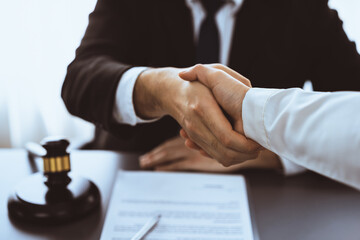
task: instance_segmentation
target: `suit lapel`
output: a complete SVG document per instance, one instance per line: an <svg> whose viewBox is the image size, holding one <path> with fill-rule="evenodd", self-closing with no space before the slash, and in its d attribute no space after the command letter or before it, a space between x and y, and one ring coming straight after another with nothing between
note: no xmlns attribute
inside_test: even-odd
<svg viewBox="0 0 360 240"><path fill-rule="evenodd" d="M255 77L257 61L263 50L271 34L272 25L274 24L271 11L270 10L277 6L268 7L269 1L264 0L245 0L244 4L237 14L234 30L231 49L229 59L229 66L249 78L256 81Z"/></svg>

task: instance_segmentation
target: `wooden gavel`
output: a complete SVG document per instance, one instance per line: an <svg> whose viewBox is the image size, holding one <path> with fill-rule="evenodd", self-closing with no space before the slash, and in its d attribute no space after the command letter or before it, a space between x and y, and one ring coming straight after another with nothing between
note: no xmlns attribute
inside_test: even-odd
<svg viewBox="0 0 360 240"><path fill-rule="evenodd" d="M32 160L37 157L42 157L44 169L43 173L35 173L17 185L13 193L9 196L8 203L8 209L9 215L13 220L23 221L41 224L50 224L67 222L71 220L77 219L93 211L99 207L101 198L100 193L96 185L90 180L69 173L71 169L70 155L67 151L69 143L66 139L58 138L45 138L40 145L35 143L27 144L27 150L29 155L29 159Z"/></svg>

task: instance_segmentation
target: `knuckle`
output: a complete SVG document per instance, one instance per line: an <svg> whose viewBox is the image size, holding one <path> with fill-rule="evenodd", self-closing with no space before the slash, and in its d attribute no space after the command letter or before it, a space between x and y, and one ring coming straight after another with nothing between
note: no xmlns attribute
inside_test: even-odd
<svg viewBox="0 0 360 240"><path fill-rule="evenodd" d="M189 109L191 112L195 112L197 107L198 107L196 103L192 103L189 105Z"/></svg>
<svg viewBox="0 0 360 240"><path fill-rule="evenodd" d="M246 84L248 87L252 87L251 81L247 79L246 80Z"/></svg>
<svg viewBox="0 0 360 240"><path fill-rule="evenodd" d="M189 122L189 124L188 122L186 127L190 133L194 133L195 129L195 127L193 123Z"/></svg>
<svg viewBox="0 0 360 240"><path fill-rule="evenodd" d="M203 110L201 104L196 104L194 108L194 112L198 115L201 116L203 115Z"/></svg>
<svg viewBox="0 0 360 240"><path fill-rule="evenodd" d="M231 166L231 162L227 159L223 160L221 163L224 167L228 167Z"/></svg>
<svg viewBox="0 0 360 240"><path fill-rule="evenodd" d="M195 114L201 116L203 115L202 105L199 103L193 103L192 105L191 103L190 109L192 114Z"/></svg>
<svg viewBox="0 0 360 240"><path fill-rule="evenodd" d="M219 139L221 143L225 148L229 148L231 145L231 140L227 135L223 134L222 133L219 137Z"/></svg>
<svg viewBox="0 0 360 240"><path fill-rule="evenodd" d="M218 150L218 142L215 140L211 140L210 144L212 148L216 150L217 148Z"/></svg>
<svg viewBox="0 0 360 240"><path fill-rule="evenodd" d="M244 146L246 146L246 151L250 153L254 153L258 152L258 148L259 149L257 145L255 144L248 143Z"/></svg>
<svg viewBox="0 0 360 240"><path fill-rule="evenodd" d="M189 126L193 125L192 124L191 120L190 122L189 119L185 118L184 117L183 123L185 132L187 130L189 130Z"/></svg>
<svg viewBox="0 0 360 240"><path fill-rule="evenodd" d="M231 164L235 163L235 162L239 161L239 158L238 153L234 152L229 152L227 158L228 162Z"/></svg>
<svg viewBox="0 0 360 240"><path fill-rule="evenodd" d="M159 150L166 151L166 149L170 147L172 144L171 142L167 142L163 144Z"/></svg>
<svg viewBox="0 0 360 240"><path fill-rule="evenodd" d="M197 64L194 66L194 70L201 70L203 67L203 65L201 64Z"/></svg>
<svg viewBox="0 0 360 240"><path fill-rule="evenodd" d="M168 158L169 154L170 153L166 150L165 150L160 153L158 154L161 154L162 158L166 158L164 159Z"/></svg>
<svg viewBox="0 0 360 240"><path fill-rule="evenodd" d="M260 151L255 151L257 152L253 153L251 159L257 159L259 157L260 153Z"/></svg>
<svg viewBox="0 0 360 240"><path fill-rule="evenodd" d="M222 64L218 63L215 63L210 65L214 68L220 69L224 69L224 66Z"/></svg>
<svg viewBox="0 0 360 240"><path fill-rule="evenodd" d="M221 79L223 76L224 72L218 69L217 69L215 70L211 73L211 74L213 78L217 79Z"/></svg>

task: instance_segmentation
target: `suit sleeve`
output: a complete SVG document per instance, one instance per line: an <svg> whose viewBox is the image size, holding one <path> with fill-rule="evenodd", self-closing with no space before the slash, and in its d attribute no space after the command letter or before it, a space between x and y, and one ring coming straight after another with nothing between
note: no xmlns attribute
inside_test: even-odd
<svg viewBox="0 0 360 240"><path fill-rule="evenodd" d="M314 85L314 90L319 91L360 90L360 56L357 51L355 43L350 41L343 29L341 20L336 11L329 8L327 0L310 0L311 7L310 16L302 16L310 19L307 35L309 39L312 43L311 50L315 55L308 58L311 62L310 77Z"/></svg>
<svg viewBox="0 0 360 240"><path fill-rule="evenodd" d="M79 47L76 52L76 56L72 63L68 66L67 73L62 89L62 97L67 108L70 113L94 124L103 129L115 132L122 132L123 137L127 132L129 136L135 128L116 123L113 117L113 113L116 90L123 73L132 66L141 63L140 59L133 60L131 56L140 55L133 51L143 51L143 45L139 42L141 31L139 27L136 32L137 25L134 20L136 15L132 1L116 0L99 0L94 11L90 14L88 27Z"/></svg>

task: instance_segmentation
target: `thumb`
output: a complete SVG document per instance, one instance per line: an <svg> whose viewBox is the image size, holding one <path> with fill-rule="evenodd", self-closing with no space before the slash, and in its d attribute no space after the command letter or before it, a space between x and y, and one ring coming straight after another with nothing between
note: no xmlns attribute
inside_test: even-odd
<svg viewBox="0 0 360 240"><path fill-rule="evenodd" d="M217 74L214 73L218 72L221 75L222 71L217 69L199 64L187 70L183 71L179 73L179 77L187 81L194 81L196 80L200 82L207 87L211 89L212 89L221 81L221 77Z"/></svg>

